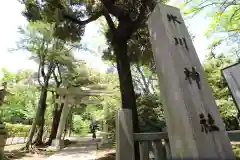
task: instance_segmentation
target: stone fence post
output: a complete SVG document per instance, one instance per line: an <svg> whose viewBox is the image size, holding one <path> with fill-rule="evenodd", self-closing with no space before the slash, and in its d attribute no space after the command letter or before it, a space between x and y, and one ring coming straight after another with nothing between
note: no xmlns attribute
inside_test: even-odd
<svg viewBox="0 0 240 160"><path fill-rule="evenodd" d="M119 109L116 116L116 160L133 160L135 159L134 150L134 140L133 135L134 135L133 131L132 116L132 111L128 109Z"/></svg>

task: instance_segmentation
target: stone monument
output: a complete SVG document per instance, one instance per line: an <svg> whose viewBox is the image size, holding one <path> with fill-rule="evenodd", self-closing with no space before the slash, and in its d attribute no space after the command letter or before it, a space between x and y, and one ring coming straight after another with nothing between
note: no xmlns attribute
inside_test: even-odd
<svg viewBox="0 0 240 160"><path fill-rule="evenodd" d="M198 58L191 39L183 20L179 9L159 3L151 14L148 23L152 48L156 65L163 102L164 110L166 118L167 128L171 149L173 159L231 159L235 159L229 139L224 127L224 125L217 108L212 92L208 83L202 66Z"/></svg>

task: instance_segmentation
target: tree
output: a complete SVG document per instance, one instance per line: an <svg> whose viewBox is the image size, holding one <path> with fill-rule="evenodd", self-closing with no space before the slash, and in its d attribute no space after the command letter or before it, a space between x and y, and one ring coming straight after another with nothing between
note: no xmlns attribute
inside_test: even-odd
<svg viewBox="0 0 240 160"><path fill-rule="evenodd" d="M68 48L66 48L66 43L58 38L54 38L53 34L54 34L53 30L54 24L45 23L41 22L30 22L27 28L20 28L20 33L22 34L22 38L18 43L18 49L23 49L28 51L32 53L32 58L37 62L39 67L38 70L38 81L41 89L41 93L35 120L34 121L26 144L26 148L29 148L29 146L32 142L32 139L35 132L37 126L37 134L35 142L36 145L40 145L43 144L42 139L44 128L44 118L46 107L46 101L49 84L49 81L55 70L58 69L58 65L64 65L70 67L74 60Z"/></svg>
<svg viewBox="0 0 240 160"><path fill-rule="evenodd" d="M146 26L140 29L132 35L131 39L128 42L128 52L127 52L131 66L131 70L133 77L133 81L134 87L137 97L138 114L139 118L141 132L151 132L162 131L162 129L165 125L165 122L163 112L163 107L160 101L159 89L153 56L153 54L149 38L149 34ZM103 57L106 60L108 60L114 63L117 57L113 54L113 48L111 45L109 34L109 31L105 29L104 24L103 25L103 31L108 41L108 47L105 51Z"/></svg>
<svg viewBox="0 0 240 160"><path fill-rule="evenodd" d="M12 93L14 94L7 96L5 102L1 108L1 118L5 121L3 122L14 123L16 119L21 119L21 122L24 123L29 124L32 120L34 117L36 107L34 106L36 105L38 100L36 97L38 97L39 93L37 89L37 86L31 85L25 85L24 83L25 81L32 72L27 70L23 71L19 71L15 73L10 72L4 68L3 67L2 72L3 78L2 76L1 81L8 82L8 86L9 86L8 90Z"/></svg>
<svg viewBox="0 0 240 160"><path fill-rule="evenodd" d="M226 130L231 130L238 129L238 123L236 119L236 116L237 112L236 107L233 102L233 100L228 89L226 82L225 82L221 73L221 69L231 65L234 62L232 58L222 55L224 54L218 55L214 58L210 53L206 58L203 65L204 67L208 82L209 83L213 90L213 94L216 100L221 115L226 125Z"/></svg>
<svg viewBox="0 0 240 160"><path fill-rule="evenodd" d="M134 88L137 95L138 117L139 115L140 128L141 132L151 132L162 131L162 129L165 125L165 120L164 118L162 105L159 99L159 87L157 81L157 77L154 64L152 51L151 46L149 39L149 35L147 27L144 27L135 32L131 38L128 42L128 54L131 65L131 72L132 70ZM106 60L108 60L114 63L116 58L113 52L113 48L111 45L110 41L108 41L109 45L105 51L103 57ZM107 39L109 40L109 35L108 30L102 30L105 34Z"/></svg>
<svg viewBox="0 0 240 160"><path fill-rule="evenodd" d="M105 121L108 126L108 133L110 133L110 137L114 142L115 138L115 118L117 109L120 108L121 104L121 99L119 89L119 82L118 77L116 74L112 73L98 73L92 70L90 70L90 80L91 80L98 84L102 84L102 88L103 86L106 90L114 92L110 95L105 95L107 96L101 95L103 96L97 96L97 98L103 102L101 105L94 105L95 107L91 106L93 105L88 105L87 108L91 108L89 107L95 108L99 108L95 111L91 110L91 114L92 116L97 118L97 120Z"/></svg>
<svg viewBox="0 0 240 160"><path fill-rule="evenodd" d="M217 49L224 45L230 47L229 53L236 55L239 62L239 57L240 29L239 25L240 15L240 5L239 1L231 0L200 0L194 1L187 0L186 4L188 8L185 13L188 15L194 16L200 12L207 11L207 16L211 18L211 22L206 32L206 36L210 37L214 37L212 44L208 45L212 55L208 55L204 65L207 76L210 83L213 89L214 95L216 97L220 112L223 117L227 130L239 128L236 124L236 111L233 107L233 102L229 94L230 94L226 86L226 83L224 83L219 70L228 65L236 61L222 54L217 57Z"/></svg>
<svg viewBox="0 0 240 160"><path fill-rule="evenodd" d="M59 9L61 9L63 13L63 17L74 22L79 26L83 26L90 22L95 20L102 16L104 16L109 28L111 35L111 44L113 47L114 53L116 57L117 68L119 76L120 87L122 100L122 108L127 108L132 110L133 120L134 132L139 132L139 128L137 114L136 99L133 86L130 65L127 53L127 42L136 31L144 25L147 18L149 14L155 7L156 1L151 0L145 1L147 0L121 1L115 0L87 1L80 1L78 9L74 10L68 6L64 5L67 3L62 3L58 0L50 1L46 0L42 5L33 2L29 0L25 3L27 11L25 11L27 17L31 20L42 19L42 15L48 15L50 20L53 16L48 14L50 11L59 14ZM113 18L117 19L117 25L114 25ZM87 18L86 20L82 20L81 17ZM139 159L138 154L136 154L136 159ZM57 19L57 21L64 21L61 19ZM136 145L136 153L137 153L138 148ZM160 2L166 2L166 0Z"/></svg>
<svg viewBox="0 0 240 160"><path fill-rule="evenodd" d="M145 27L140 29L132 35L131 39L128 42L128 50L127 54L131 65L132 74L136 75L133 75L134 83L139 85L135 85L135 87L140 87L138 86L144 87L144 92L150 92L148 87L152 87L152 83L149 82L152 82L153 74L147 74L150 76L148 80L146 78L146 74L144 77L143 70L148 71L152 73L155 73L155 65L153 57L153 54L149 38L149 34L146 25ZM103 31L108 41L108 47L104 52L102 58L105 60L111 61L113 63L117 62L116 61L116 57L113 53L113 46L111 46L111 44L109 34L109 30L104 30L106 31ZM149 83L151 84L149 86L148 83Z"/></svg>
<svg viewBox="0 0 240 160"><path fill-rule="evenodd" d="M187 0L186 3L187 7L190 6L185 12L185 14L193 16L201 12L211 10L210 15L208 12L207 15L210 19L211 17L211 22L208 29L207 28L206 35L209 37L216 37L213 41L213 42L209 48L212 50L212 54L215 54L214 51L217 48L223 45L227 45L232 47L230 47L231 52L238 56L238 60L239 58L239 53L240 33L240 23L239 25L240 17L240 2L235 0L201 0L193 1Z"/></svg>
<svg viewBox="0 0 240 160"><path fill-rule="evenodd" d="M159 99L159 95L155 94L149 94L147 95L142 95L137 98L138 110L139 117L140 121L140 126L141 132L162 132L164 127L166 126L165 122L165 118L163 110L163 106L161 100Z"/></svg>
<svg viewBox="0 0 240 160"><path fill-rule="evenodd" d="M154 64L153 59L153 54L149 37L148 27L145 25L144 26L136 31L131 37L127 44L127 53L129 60L131 64L137 64L141 66L146 65L153 69ZM102 24L102 31L106 38L107 40L108 46L107 50L106 48L102 57L105 60L109 60L115 63L116 61L116 57L114 54L114 50L112 45L111 44L111 33L109 29L107 28L107 24Z"/></svg>
<svg viewBox="0 0 240 160"><path fill-rule="evenodd" d="M103 75L94 71L94 70L87 68L86 64L84 62L80 61L75 64L73 69L68 71L69 72L62 72L62 78L63 82L62 86L66 88L71 87L84 88L88 88L89 90L93 89L93 90L97 89L98 90L104 90L109 87L110 84L105 84L104 80L105 76L103 78ZM95 105L97 104L92 105L90 104L84 105L86 104L81 104L81 108L85 108L83 109L86 110L86 108L90 108L92 111L93 112L89 112L88 111L89 115L93 115L94 112L95 114L95 110L99 111L101 111L97 113L102 113L101 110L95 108L101 108L101 105ZM101 99L102 96L86 96L88 97L83 97L84 100ZM69 116L69 123L67 123L66 128L68 127L70 132L72 127L71 126L72 113L70 113ZM80 109L78 114L82 114L82 110ZM74 107L78 105L76 104L72 104L73 109ZM100 117L99 114L98 117Z"/></svg>
<svg viewBox="0 0 240 160"><path fill-rule="evenodd" d="M62 4L58 1L45 1L46 3L42 6L43 10L35 4L35 12L33 12L30 15L41 15L41 13L48 13L46 11L48 6L55 7L55 11L59 8L64 10L62 11L65 12L64 17L76 23L80 26L83 26L88 23L99 18L99 17L104 16L106 20L110 30L111 34L111 41L117 61L117 66L119 74L120 82L120 86L122 93L123 104L123 108L132 108L136 118L136 107L131 77L130 67L127 56L127 42L131 37L133 33L143 26L147 17L147 16L154 7L156 3L150 0L148 1L137 0L135 1L118 1L102 0L101 2L97 1L91 2L86 3L85 1L81 1L80 6L85 6L86 10L82 9L76 10L73 15L73 10L71 10L67 13L66 9L70 9L66 5ZM117 26L114 25L112 16L116 18L118 22ZM84 20L80 20L81 17L87 17L88 19ZM25 3L28 9L29 7L29 3ZM31 11L29 8L26 13L32 12ZM137 127L137 122L135 119L134 123ZM26 14L28 18L32 18ZM165 0L161 2L166 2ZM41 16L34 16L39 17Z"/></svg>
<svg viewBox="0 0 240 160"><path fill-rule="evenodd" d="M57 63L56 66L56 71L55 69L52 73L55 84L54 89L50 92L52 92L52 99L54 106L54 108L52 112L52 120L51 129L48 141L47 140L46 145L50 145L51 144L53 139L56 138L58 128L61 115L64 104L62 103L59 107L59 103L55 103L55 100L59 98L59 94L58 94L53 90L60 88L61 85L63 81L62 77L62 73L61 68L64 67Z"/></svg>

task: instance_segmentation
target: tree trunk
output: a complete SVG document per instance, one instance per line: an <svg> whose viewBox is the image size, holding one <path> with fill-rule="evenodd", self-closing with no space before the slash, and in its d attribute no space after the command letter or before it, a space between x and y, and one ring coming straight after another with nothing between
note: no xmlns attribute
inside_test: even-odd
<svg viewBox="0 0 240 160"><path fill-rule="evenodd" d="M35 132L37 119L38 116L37 115L39 115L40 109L40 107L37 108L36 116L34 119L29 133L28 136L25 147L26 149L27 151L32 143L32 140Z"/></svg>
<svg viewBox="0 0 240 160"><path fill-rule="evenodd" d="M42 88L40 97L38 106L35 119L34 120L31 127L28 137L25 147L27 148L25 149L29 149L29 147L32 143L33 138L35 131L38 125L40 128L40 131L39 129L38 132L37 137L35 142L34 142L35 144L39 138L40 135L41 137L41 141L39 141L37 142L42 142L42 137L43 133L41 130L43 130L40 126L44 126L44 115L46 107L47 90L44 88Z"/></svg>
<svg viewBox="0 0 240 160"><path fill-rule="evenodd" d="M42 141L44 130L44 122L40 122L40 123L41 124L37 125L37 129L36 138L33 143L37 146L43 145L43 141ZM42 121L42 117L41 120L39 121Z"/></svg>
<svg viewBox="0 0 240 160"><path fill-rule="evenodd" d="M68 123L68 137L70 137L71 136L72 126L73 121L72 112L73 114L72 109L69 114Z"/></svg>
<svg viewBox="0 0 240 160"><path fill-rule="evenodd" d="M127 42L123 41L125 42L118 42L118 44L114 47L116 55L117 67L119 78L120 87L122 102L122 108L126 109L130 109L132 110L133 124L134 128L134 132L139 132L138 118L137 115L136 99L134 90L131 72L130 65L127 54Z"/></svg>
<svg viewBox="0 0 240 160"><path fill-rule="evenodd" d="M120 88L122 101L122 108L126 109L130 109L132 110L133 124L133 129L134 133L138 133L140 131L139 126L137 113L136 98L134 90L131 72L130 63L127 54L127 41L121 41L118 39L114 45L114 51L116 55L117 68L119 77ZM136 143L134 144L135 148L135 158L136 160L140 159L139 156L139 150L138 143Z"/></svg>
<svg viewBox="0 0 240 160"><path fill-rule="evenodd" d="M61 115L64 104L62 103L59 108L59 104L57 103L55 103L54 108L53 115L53 119L51 128L51 132L49 138L49 139L46 144L49 145L53 142L51 141L56 138L58 128ZM60 98L59 97L58 93L56 96L56 99Z"/></svg>
<svg viewBox="0 0 240 160"><path fill-rule="evenodd" d="M38 116L39 118L36 125L37 125L37 129L38 127L36 138L34 144L37 145L42 145L43 143L42 139L44 131L44 125L45 119L44 119L46 108L47 91L47 84L46 86L42 88L41 93L40 99L39 102L40 111Z"/></svg>

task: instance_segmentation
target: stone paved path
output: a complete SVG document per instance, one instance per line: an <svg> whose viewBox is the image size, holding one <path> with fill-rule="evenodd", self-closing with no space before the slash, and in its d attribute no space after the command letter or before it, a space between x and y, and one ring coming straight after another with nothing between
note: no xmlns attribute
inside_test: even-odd
<svg viewBox="0 0 240 160"><path fill-rule="evenodd" d="M49 160L95 160L97 156L97 146L96 141L91 140L91 138L78 138L74 139L77 140L77 144L72 144L65 148L59 151L53 155L46 159Z"/></svg>

